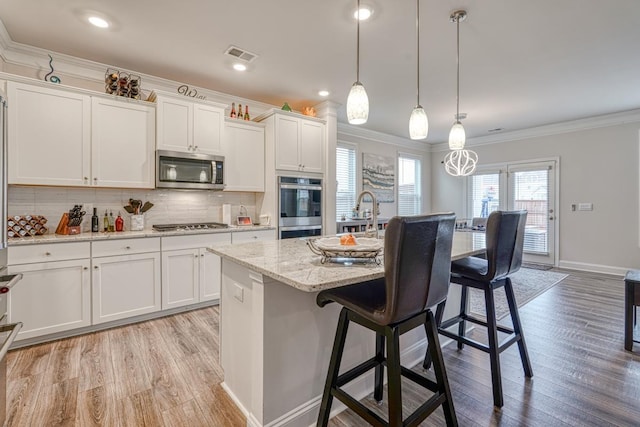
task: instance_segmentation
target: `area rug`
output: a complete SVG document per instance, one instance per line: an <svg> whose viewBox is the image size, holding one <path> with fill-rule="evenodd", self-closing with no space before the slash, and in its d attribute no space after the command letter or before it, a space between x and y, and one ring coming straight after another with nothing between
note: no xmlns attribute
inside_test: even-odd
<svg viewBox="0 0 640 427"><path fill-rule="evenodd" d="M530 301L548 290L567 277L569 275L561 273L528 268L522 268L511 276L515 296L518 307L521 307ZM484 293L479 290L469 288L469 312L481 317L486 317L484 297ZM494 296L496 311L496 318L500 319L506 316L509 312L507 300L503 289L495 290Z"/></svg>

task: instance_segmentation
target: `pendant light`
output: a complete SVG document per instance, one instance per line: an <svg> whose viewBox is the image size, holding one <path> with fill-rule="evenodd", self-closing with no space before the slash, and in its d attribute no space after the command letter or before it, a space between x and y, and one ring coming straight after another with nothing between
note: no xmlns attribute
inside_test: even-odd
<svg viewBox="0 0 640 427"><path fill-rule="evenodd" d="M450 21L457 24L457 65L456 88L456 112L455 121L450 131L449 138L449 147L452 151L445 156L444 164L447 173L454 176L466 176L472 174L475 170L478 159L477 153L471 150L464 149L466 138L465 129L460 121L461 117L459 110L460 80L460 23L466 19L467 15L466 11L462 10L456 10L450 16Z"/></svg>
<svg viewBox="0 0 640 427"><path fill-rule="evenodd" d="M416 0L416 32L417 54L417 104L412 111L409 122L409 128L410 138L413 140L417 140L426 139L428 132L428 119L425 111L420 104L420 23L420 17L419 0Z"/></svg>
<svg viewBox="0 0 640 427"><path fill-rule="evenodd" d="M359 80L359 61L360 39L360 0L357 0L357 8L358 12L357 21L357 61L356 66L357 76L356 81L352 86L347 99L347 107L346 105L348 122L355 125L363 124L367 122L369 111L369 103L367 94L365 88Z"/></svg>

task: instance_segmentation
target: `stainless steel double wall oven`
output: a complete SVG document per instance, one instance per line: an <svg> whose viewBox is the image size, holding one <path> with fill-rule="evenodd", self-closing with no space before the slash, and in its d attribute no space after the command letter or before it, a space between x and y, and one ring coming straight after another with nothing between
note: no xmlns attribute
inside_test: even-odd
<svg viewBox="0 0 640 427"><path fill-rule="evenodd" d="M280 176L278 180L279 188L279 206L280 210L279 219L279 238L281 239L314 236L322 235L322 180L317 178L291 177Z"/></svg>

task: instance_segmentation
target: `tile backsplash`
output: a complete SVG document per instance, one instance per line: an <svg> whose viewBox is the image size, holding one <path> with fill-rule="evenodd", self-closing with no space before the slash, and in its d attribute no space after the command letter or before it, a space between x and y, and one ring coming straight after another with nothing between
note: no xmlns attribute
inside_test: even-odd
<svg viewBox="0 0 640 427"><path fill-rule="evenodd" d="M120 212L125 220L125 230L130 229L129 215L122 207L129 204L129 199L140 199L143 203L148 200L155 205L145 214L145 228L150 228L153 224L199 222L222 222L222 204L231 204L231 216L234 220L239 214L242 206L246 207L248 215L252 217L253 222L257 223L259 218L256 214L256 194L245 192L227 192L192 190L145 190L47 187L9 186L8 197L8 215L44 215L48 220L47 226L50 233L54 233L62 214L69 211L76 204L82 204L86 213L82 225L82 232L90 230L93 207L97 208L101 224L105 211L112 211L115 217Z"/></svg>

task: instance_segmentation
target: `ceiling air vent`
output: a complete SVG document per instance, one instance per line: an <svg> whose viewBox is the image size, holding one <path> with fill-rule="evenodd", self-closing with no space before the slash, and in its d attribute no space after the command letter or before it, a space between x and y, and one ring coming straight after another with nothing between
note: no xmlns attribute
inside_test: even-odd
<svg viewBox="0 0 640 427"><path fill-rule="evenodd" d="M251 62L256 59L258 55L247 51L242 49L235 46L230 46L225 52L225 54L229 55L235 58L243 60L247 62Z"/></svg>

